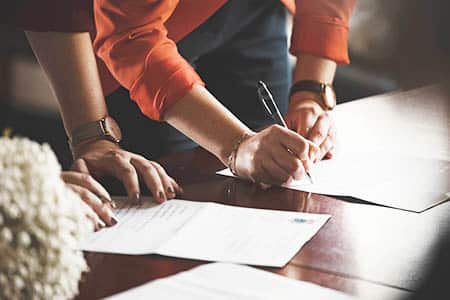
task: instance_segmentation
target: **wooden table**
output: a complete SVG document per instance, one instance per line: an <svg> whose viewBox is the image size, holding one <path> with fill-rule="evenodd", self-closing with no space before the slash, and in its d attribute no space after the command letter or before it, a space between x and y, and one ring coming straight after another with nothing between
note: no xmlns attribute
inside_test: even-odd
<svg viewBox="0 0 450 300"><path fill-rule="evenodd" d="M412 292L424 273L424 269L430 262L430 253L442 224L448 223L450 218L450 201L419 214L384 207L353 200L335 198L274 187L264 191L254 184L231 178L214 175L215 171L223 167L213 156L201 149L196 150L166 157L160 160L161 164L183 185L185 192L181 199L201 201L213 201L231 205L315 213L331 213L331 218L312 240L306 244L285 268L265 268L266 270L296 279L309 281L366 299L400 299ZM155 279L171 275L204 263L200 261L173 258L156 255L135 256L93 253L85 253L91 271L85 275L81 284L78 299L98 299L142 284Z"/></svg>

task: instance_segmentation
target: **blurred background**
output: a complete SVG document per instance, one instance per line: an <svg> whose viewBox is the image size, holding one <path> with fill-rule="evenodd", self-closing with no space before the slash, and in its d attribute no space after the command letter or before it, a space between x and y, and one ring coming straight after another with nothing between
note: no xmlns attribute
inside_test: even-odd
<svg viewBox="0 0 450 300"><path fill-rule="evenodd" d="M417 87L446 80L449 73L450 53L450 2L446 0L357 0L357 5L350 24L349 45L351 65L338 68L335 83L339 103L361 98L376 94ZM38 141L50 143L65 168L70 165L70 152L67 144L63 126L58 114L58 107L44 74L33 55L23 32L0 26L0 124L0 128L10 127L16 135L26 136Z"/></svg>

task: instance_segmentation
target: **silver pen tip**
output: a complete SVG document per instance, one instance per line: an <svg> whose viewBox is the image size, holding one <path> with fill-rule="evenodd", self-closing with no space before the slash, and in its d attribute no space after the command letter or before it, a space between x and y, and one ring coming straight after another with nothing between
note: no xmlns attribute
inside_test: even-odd
<svg viewBox="0 0 450 300"><path fill-rule="evenodd" d="M308 172L306 173L309 180L311 184L314 184L314 182L313 182L311 174Z"/></svg>

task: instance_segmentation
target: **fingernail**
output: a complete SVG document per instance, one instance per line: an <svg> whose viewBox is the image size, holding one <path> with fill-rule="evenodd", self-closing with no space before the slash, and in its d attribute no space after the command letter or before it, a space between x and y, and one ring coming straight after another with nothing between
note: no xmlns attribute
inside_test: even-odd
<svg viewBox="0 0 450 300"><path fill-rule="evenodd" d="M135 202L137 202L140 198L140 193L138 192L133 195L131 200Z"/></svg>
<svg viewBox="0 0 450 300"><path fill-rule="evenodd" d="M183 188L181 186L177 185L176 188L176 192L178 195L182 195L184 192Z"/></svg>
<svg viewBox="0 0 450 300"><path fill-rule="evenodd" d="M119 221L117 217L113 215L111 218L111 222L112 226L116 225Z"/></svg>
<svg viewBox="0 0 450 300"><path fill-rule="evenodd" d="M114 209L115 207L115 202L110 198L106 198L108 197L101 196L100 199L102 203L109 203Z"/></svg>
<svg viewBox="0 0 450 300"><path fill-rule="evenodd" d="M172 187L168 187L167 189L168 193L174 194L175 193L173 188Z"/></svg>
<svg viewBox="0 0 450 300"><path fill-rule="evenodd" d="M159 191L158 194L158 198L164 200L165 200L165 197L163 192L161 191Z"/></svg>
<svg viewBox="0 0 450 300"><path fill-rule="evenodd" d="M113 200L111 200L110 204L112 208L115 208L113 209L117 208L117 205L115 201Z"/></svg>
<svg viewBox="0 0 450 300"><path fill-rule="evenodd" d="M98 221L97 221L100 227L101 228L105 228L106 226L106 225L102 220L98 219Z"/></svg>
<svg viewBox="0 0 450 300"><path fill-rule="evenodd" d="M310 172L311 168L311 162L310 160L306 160L305 163L305 170L306 172Z"/></svg>

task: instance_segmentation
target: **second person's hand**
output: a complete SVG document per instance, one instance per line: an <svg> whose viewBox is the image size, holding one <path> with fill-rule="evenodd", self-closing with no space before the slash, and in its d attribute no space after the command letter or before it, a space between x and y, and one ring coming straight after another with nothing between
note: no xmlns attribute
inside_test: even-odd
<svg viewBox="0 0 450 300"><path fill-rule="evenodd" d="M335 122L330 113L326 112L322 108L312 97L304 97L302 93L297 93L292 96L289 106L288 112L285 118L286 122L291 129L310 140L315 144L320 146L320 150L314 156L314 163L324 158L332 158L335 150L336 136L336 129Z"/></svg>
<svg viewBox="0 0 450 300"><path fill-rule="evenodd" d="M163 167L156 162L148 160L142 156L123 150L116 144L106 140L98 140L83 145L74 151L75 160L71 169L84 173L90 174L94 176L113 176L122 182L127 192L129 200L136 202L140 197L139 178L140 176L151 192L155 200L160 203L173 198L178 194L182 194L182 190L175 180L167 174Z"/></svg>
<svg viewBox="0 0 450 300"><path fill-rule="evenodd" d="M100 183L99 183L88 174L72 171L61 171L61 177L68 187L78 195L82 201L83 206L86 217L93 223L95 230L103 229L106 225L111 226L115 225L118 221L112 210L114 203L109 194Z"/></svg>

